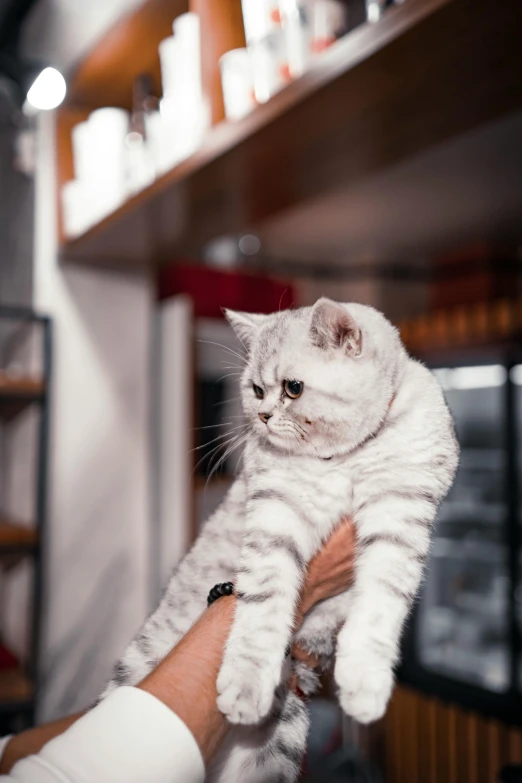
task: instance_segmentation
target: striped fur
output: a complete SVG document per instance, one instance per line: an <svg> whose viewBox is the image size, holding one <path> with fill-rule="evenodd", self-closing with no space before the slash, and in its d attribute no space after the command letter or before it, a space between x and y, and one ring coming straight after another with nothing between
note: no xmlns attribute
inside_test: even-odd
<svg viewBox="0 0 522 783"><path fill-rule="evenodd" d="M439 504L452 483L458 456L451 419L440 390L430 373L407 355L393 326L373 308L320 300L314 307L263 316L232 313L228 316L249 352L241 383L244 412L250 430L244 454L244 470L174 575L159 606L118 663L107 692L121 684L138 682L175 644L203 611L208 588L216 582L235 579L237 598L236 614L218 679L218 706L232 724L237 724L208 773L208 781L224 783L290 782L296 780L305 744L308 719L303 704L284 688L291 664L284 653L292 638L296 606L307 564L345 514L353 515L359 540L354 585L349 591L311 609L296 637L300 645L327 663L335 657L335 674L342 709L363 723L382 716L391 692L402 627L416 595L429 549L431 528ZM299 664L296 669L304 691L313 693L318 680ZM304 381L304 393L296 400L284 395L284 380ZM265 390L262 401L253 392L252 383ZM258 413L271 415L267 422L259 420Z"/></svg>

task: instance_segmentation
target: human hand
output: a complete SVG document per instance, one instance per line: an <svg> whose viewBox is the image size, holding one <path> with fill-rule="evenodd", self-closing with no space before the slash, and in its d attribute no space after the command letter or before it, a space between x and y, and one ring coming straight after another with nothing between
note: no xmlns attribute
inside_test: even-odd
<svg viewBox="0 0 522 783"><path fill-rule="evenodd" d="M335 530L318 554L309 563L307 574L301 595L301 599L296 618L295 631L301 626L305 615L316 603L339 594L348 589L352 585L356 551L356 542L355 527L350 518L345 518ZM313 668L319 665L319 660L294 644L291 656ZM289 684L294 690L297 682L294 676Z"/></svg>
<svg viewBox="0 0 522 783"><path fill-rule="evenodd" d="M342 593L349 588L352 582L355 559L356 544L355 527L350 518L344 518L322 548L309 564L307 574L301 595L301 602L298 613L298 622L297 627L299 627L306 613L318 602Z"/></svg>

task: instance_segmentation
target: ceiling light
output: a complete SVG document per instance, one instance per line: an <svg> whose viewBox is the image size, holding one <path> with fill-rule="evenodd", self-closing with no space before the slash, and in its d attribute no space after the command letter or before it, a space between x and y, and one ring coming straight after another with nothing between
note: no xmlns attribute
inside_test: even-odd
<svg viewBox="0 0 522 783"><path fill-rule="evenodd" d="M50 110L56 108L63 102L66 92L66 83L64 78L60 72L56 69L51 67L45 67L39 74L28 91L27 96L28 103L33 107L39 110Z"/></svg>

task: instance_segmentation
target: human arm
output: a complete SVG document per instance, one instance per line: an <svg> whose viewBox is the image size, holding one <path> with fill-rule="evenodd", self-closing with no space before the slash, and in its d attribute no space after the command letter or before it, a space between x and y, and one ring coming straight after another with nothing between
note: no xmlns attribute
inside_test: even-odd
<svg viewBox="0 0 522 783"><path fill-rule="evenodd" d="M181 725L189 729L188 746L192 737L197 743L193 748L197 757L199 747L203 760L207 763L227 730L226 721L216 707L216 678L222 658L223 649L234 615L236 598L232 596L221 598L212 605L179 643L141 684L138 689L155 698L139 704L141 710L146 703L148 724L143 725L149 744L158 739L157 757L162 751L162 740L169 750L176 745L176 733ZM315 603L345 590L351 581L354 550L354 533L352 524L343 524L332 536L323 549L310 564L302 595L297 623L301 622L304 615ZM72 732L74 741L91 736L90 748L97 737L92 722L103 708L103 703L79 720L77 716L26 732L10 740L0 765L0 774L7 774L18 760L39 752L46 743L76 721L75 725L61 738L64 742L56 749L51 742L43 751L43 756L48 756L50 747L54 764L56 752L67 758L67 745ZM120 721L112 720L113 725L107 727L109 734L103 738L104 748L115 732L121 735L112 739L118 746L131 727L135 731L134 740L127 743L133 757L134 750L140 757L127 773L126 783L139 780L140 764L145 751L139 737L139 724L133 727L126 726L126 717L123 713ZM21 763L15 770L14 781L41 779L20 776L25 773ZM96 768L94 779L101 783L109 779L105 770ZM149 769L145 777L151 783L163 783L164 778L154 778ZM130 710L133 689L126 688L128 702L125 710ZM92 752L82 764L95 762ZM165 732L165 736L150 737L150 731L159 733ZM183 780L188 783L200 778L187 776ZM170 763L168 752L164 763ZM156 719L150 726L153 713ZM175 767L181 767L178 758Z"/></svg>
<svg viewBox="0 0 522 783"><path fill-rule="evenodd" d="M31 755L39 753L42 748L51 740L60 735L73 725L84 713L80 712L70 716L65 717L55 721L38 726L11 737L5 746L3 753L0 752L0 775L5 775L12 769L16 762Z"/></svg>
<svg viewBox="0 0 522 783"><path fill-rule="evenodd" d="M213 604L179 643L135 689L127 688L117 690L85 716L78 715L30 730L12 738L8 744L0 765L0 773L6 774L13 770L13 781L35 780L44 774L40 764L52 764L54 776L49 781L75 781L74 770L99 783L123 778L128 783L142 783L143 778L152 783L156 781L149 769L142 778L140 770L143 757L148 755L140 736L146 737L149 748L153 748L158 771L165 770L165 777L157 777L158 783L168 779L171 747L175 748L177 735L181 737L179 724L185 724L184 746L190 751L191 737L195 739L187 769L180 768L180 760L175 758L174 765L184 783L200 780L190 773L203 774L203 760L207 762L226 730L225 721L215 706L216 695L215 682L221 661L223 646L233 619L235 599L231 596L221 599ZM128 747L125 769L112 767L113 757L108 739L117 747ZM127 714L135 700L135 712L141 712L145 719L141 727L139 717L130 726ZM124 689L126 701L109 713L104 708L105 703L114 702ZM101 743L106 753L89 753L87 758L81 757L81 748L97 748ZM155 698L145 701L133 694L137 689ZM16 762L41 751L41 756L30 758L15 767ZM164 747L169 749L164 755L164 766L159 755ZM157 737L150 737L151 721ZM98 768L100 758L105 767Z"/></svg>

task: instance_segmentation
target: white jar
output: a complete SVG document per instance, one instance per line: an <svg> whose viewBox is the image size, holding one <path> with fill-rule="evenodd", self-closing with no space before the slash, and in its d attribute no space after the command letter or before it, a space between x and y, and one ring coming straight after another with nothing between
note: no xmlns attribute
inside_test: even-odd
<svg viewBox="0 0 522 783"><path fill-rule="evenodd" d="M221 75L225 113L227 120L238 120L250 113L256 104L254 93L250 56L246 48L240 48L226 52L219 60Z"/></svg>

